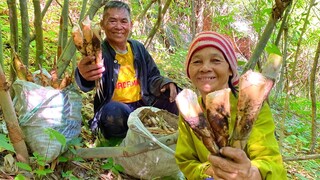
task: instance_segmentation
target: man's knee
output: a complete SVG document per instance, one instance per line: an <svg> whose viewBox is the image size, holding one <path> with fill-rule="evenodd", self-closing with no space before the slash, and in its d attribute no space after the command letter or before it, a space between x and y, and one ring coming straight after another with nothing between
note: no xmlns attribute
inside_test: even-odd
<svg viewBox="0 0 320 180"><path fill-rule="evenodd" d="M105 138L116 137L124 138L126 135L128 129L127 122L130 112L130 110L126 104L117 102L110 102L102 107L99 112L100 114L99 127Z"/></svg>

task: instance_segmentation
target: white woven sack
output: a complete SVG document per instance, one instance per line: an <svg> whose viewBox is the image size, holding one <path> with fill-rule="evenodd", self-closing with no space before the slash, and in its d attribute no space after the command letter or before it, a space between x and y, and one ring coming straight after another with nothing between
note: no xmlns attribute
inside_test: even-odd
<svg viewBox="0 0 320 180"><path fill-rule="evenodd" d="M26 143L32 152L38 152L41 156L46 157L46 162L48 163L52 161L67 149L62 149L62 144L55 139L50 139L49 135L44 132L45 129L50 128L56 130L66 137L67 142L76 137L81 133L81 124L82 120L81 113L82 101L81 96L77 91L73 90L71 86L61 91L54 89L51 87L44 87L31 82L20 80L16 80L12 85L15 92L15 97L14 101L16 112L17 112L20 126L24 134Z"/></svg>
<svg viewBox="0 0 320 180"><path fill-rule="evenodd" d="M125 138L121 144L121 146L127 147L134 146L138 144L150 141L154 142L160 146L161 148L132 156L130 157L115 157L114 159L116 163L121 165L125 169L125 173L137 178L142 179L151 179L168 177L170 179L184 179L182 174L176 164L174 156L176 144L168 146L164 144L157 140L157 138L166 136L168 135L159 135L155 136L148 131L140 120L138 116L141 110L145 108L149 108L155 112L159 111L159 108L149 107L142 107L137 109L131 113L128 119L128 125L129 129ZM175 135L178 136L178 130Z"/></svg>

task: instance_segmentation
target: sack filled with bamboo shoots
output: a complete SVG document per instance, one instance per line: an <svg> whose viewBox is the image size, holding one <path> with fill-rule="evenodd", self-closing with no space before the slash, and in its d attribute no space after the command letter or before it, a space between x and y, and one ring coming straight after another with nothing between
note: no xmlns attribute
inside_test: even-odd
<svg viewBox="0 0 320 180"><path fill-rule="evenodd" d="M149 142L154 144L154 146L159 146L160 148L153 150L149 150L145 152L128 157L115 157L114 161L125 169L125 173L140 179L166 178L171 179L184 179L183 176L175 162L174 154L175 150L176 142L178 135L177 126L178 128L178 117L170 112L153 107L141 107L131 113L128 119L128 125L129 129L126 136L123 140L120 146L129 147L137 145L142 143ZM157 140L160 138L167 138L173 145L166 145ZM156 116L160 116L158 120L156 120ZM152 120L149 118L155 118ZM160 121L166 121L165 123Z"/></svg>
<svg viewBox="0 0 320 180"><path fill-rule="evenodd" d="M55 159L66 150L66 146L57 139L51 137L50 132L50 128L60 133L66 138L66 142L68 142L80 135L82 118L81 114L82 100L80 93L72 86L68 86L62 90L56 89L50 86L43 86L35 83L17 79L12 86L15 93L14 102L15 109L17 113L20 126L24 134L26 143L32 152L38 152L43 157L45 157L45 162L49 163Z"/></svg>

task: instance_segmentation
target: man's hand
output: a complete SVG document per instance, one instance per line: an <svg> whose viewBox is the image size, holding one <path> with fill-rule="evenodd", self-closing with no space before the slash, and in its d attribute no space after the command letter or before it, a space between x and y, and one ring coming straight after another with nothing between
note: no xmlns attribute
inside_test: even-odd
<svg viewBox="0 0 320 180"><path fill-rule="evenodd" d="M160 92L161 91L163 94L168 88L170 91L170 95L169 100L171 103L174 102L177 95L177 89L175 84L174 83L170 83L165 85L161 88Z"/></svg>
<svg viewBox="0 0 320 180"><path fill-rule="evenodd" d="M234 179L241 180L261 180L261 176L259 171L257 167L251 165L251 161L250 160L246 155L244 151L240 149L229 147L223 147L220 151L221 155L225 157L222 157L211 155L208 156L208 160L211 164L211 168L213 172L213 174L209 174L215 178L213 179L236 180Z"/></svg>
<svg viewBox="0 0 320 180"><path fill-rule="evenodd" d="M103 64L96 64L92 62L95 62L95 57L93 56L85 56L78 64L78 68L80 73L82 77L88 81L94 81L102 77L102 73L106 70L105 69Z"/></svg>

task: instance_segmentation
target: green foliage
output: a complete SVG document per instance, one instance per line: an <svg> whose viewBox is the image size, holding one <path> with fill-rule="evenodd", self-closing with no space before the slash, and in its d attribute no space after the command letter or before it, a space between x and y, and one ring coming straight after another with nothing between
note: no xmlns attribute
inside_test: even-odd
<svg viewBox="0 0 320 180"><path fill-rule="evenodd" d="M61 133L56 130L49 128L48 128L44 130L45 133L49 135L50 140L54 140L55 138L62 146L62 150L66 145L66 140L65 136L61 134Z"/></svg>
<svg viewBox="0 0 320 180"><path fill-rule="evenodd" d="M32 157L31 158L33 162L35 162L36 167L34 168L33 168L28 164L20 162L17 162L17 166L20 168L25 170L41 178L42 177L46 176L46 175L54 172L50 169L46 167L46 158L42 156L37 152L34 152ZM45 132L49 134L51 140L56 139L62 144L65 146L66 145L65 138L62 134L57 131L48 128ZM82 145L81 141L83 140L80 138L76 138L68 142L68 148L72 153L76 154L75 150L75 146L79 146ZM76 180L77 179L72 173L72 171L67 171L66 173L62 172L62 177L72 180ZM65 157L59 155L58 159L60 163L63 163L68 161L69 159ZM81 162L79 161L84 161L82 158L76 157L71 160ZM23 177L23 175L19 174L20 176L18 177Z"/></svg>
<svg viewBox="0 0 320 180"><path fill-rule="evenodd" d="M106 162L101 166L101 168L107 170L111 170L114 174L118 174L122 172L124 172L124 168L120 165L116 164L113 159L114 158L107 158Z"/></svg>
<svg viewBox="0 0 320 180"><path fill-rule="evenodd" d="M82 158L76 156L76 147L82 147L83 145L83 139L79 137L77 138L75 138L69 141L68 141L67 145L68 151L72 153L75 156L71 159L74 161L80 162L84 162L85 160ZM61 155L58 158L60 163L61 162L65 162L69 161L69 159Z"/></svg>
<svg viewBox="0 0 320 180"><path fill-rule="evenodd" d="M32 170L31 166L28 164L22 162L18 162L16 163L18 167L27 171L31 172Z"/></svg>
<svg viewBox="0 0 320 180"><path fill-rule="evenodd" d="M269 42L267 45L266 50L267 53L269 54L274 53L275 54L282 55L281 51L280 50L275 44Z"/></svg>
<svg viewBox="0 0 320 180"><path fill-rule="evenodd" d="M33 157L31 157L38 166L34 169L29 165L25 163L19 162L17 162L17 166L22 169L23 169L41 178L42 177L46 176L48 174L53 173L53 170L50 169L45 167L45 157L44 157L38 154L40 153L35 152L34 154L33 152ZM20 177L24 176L20 174Z"/></svg>
<svg viewBox="0 0 320 180"><path fill-rule="evenodd" d="M0 134L0 153L2 150L1 151L2 147L4 150L8 150L12 152L16 152L15 151L12 145L9 141L9 140L5 134Z"/></svg>
<svg viewBox="0 0 320 180"><path fill-rule="evenodd" d="M19 174L16 176L15 176L14 180L25 180L26 179L23 175Z"/></svg>
<svg viewBox="0 0 320 180"><path fill-rule="evenodd" d="M219 24L219 28L222 30L225 30L230 29L230 23L231 25L234 21L235 23L234 14L235 13L231 13L227 15L220 15L216 16L212 19L212 23L216 23Z"/></svg>
<svg viewBox="0 0 320 180"><path fill-rule="evenodd" d="M62 177L69 180L78 180L78 178L72 174L72 173L71 169L70 171L64 172L62 172Z"/></svg>
<svg viewBox="0 0 320 180"><path fill-rule="evenodd" d="M283 112L285 98L281 98L271 104L273 109L274 110L280 108L281 112L277 111L273 111L274 117L277 118L282 117L282 113L286 113L285 120L285 128L283 133L285 134L284 142L281 144L283 145L282 154L289 157L296 156L303 156L309 153L310 149L311 135L311 101L305 98L293 97L291 96L289 103L289 107L287 112ZM320 177L320 173L319 168L320 160L296 161L289 161L284 163L288 171L288 179L318 179L314 177ZM317 144L315 149L319 148L319 144ZM320 137L318 137L317 142L320 142ZM317 105L319 108L319 102L318 101Z"/></svg>

